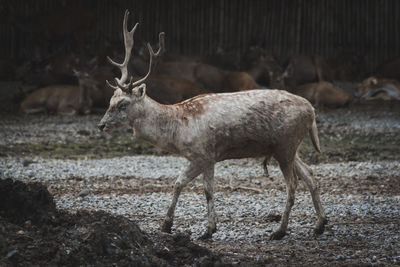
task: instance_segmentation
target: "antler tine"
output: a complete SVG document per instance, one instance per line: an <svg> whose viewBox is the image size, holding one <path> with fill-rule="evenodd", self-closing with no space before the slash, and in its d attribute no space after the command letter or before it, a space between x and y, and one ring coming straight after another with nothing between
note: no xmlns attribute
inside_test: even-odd
<svg viewBox="0 0 400 267"><path fill-rule="evenodd" d="M111 88L115 90L116 90L120 87L111 84L108 80L106 80L106 84Z"/></svg>
<svg viewBox="0 0 400 267"><path fill-rule="evenodd" d="M159 35L159 47L158 51L153 55L157 57L159 56L159 55L164 53L165 51L165 34L164 32L160 32Z"/></svg>
<svg viewBox="0 0 400 267"><path fill-rule="evenodd" d="M155 55L153 50L150 44L148 43L147 42L147 47L149 51L150 57L149 69L147 74L146 75L146 76L139 80L133 83L132 82L132 87L133 87L143 82L148 78L151 73L152 66L153 60L153 56Z"/></svg>
<svg viewBox="0 0 400 267"><path fill-rule="evenodd" d="M120 64L114 61L109 57L107 57L108 61L113 65L119 68L121 72L121 78L115 78L115 80L118 86L114 86L112 85L107 81L106 81L109 86L115 89L119 87L120 88L125 90L129 88L132 81L132 76L129 83L125 83L128 77L128 65L131 55L131 53L134 43L133 35L138 25L138 23L136 23L132 30L128 32L127 25L127 24L129 13L128 9L127 11L126 9L123 22L123 31L125 51L125 56L124 61Z"/></svg>
<svg viewBox="0 0 400 267"><path fill-rule="evenodd" d="M159 48L157 52L155 54L154 51L149 43L147 43L147 47L150 55L150 60L148 74L147 72L146 76L139 80L131 84L132 86L133 87L143 82L148 78L151 73L153 64L153 59L158 57L164 53L165 51L165 34L164 32L160 32L159 35Z"/></svg>

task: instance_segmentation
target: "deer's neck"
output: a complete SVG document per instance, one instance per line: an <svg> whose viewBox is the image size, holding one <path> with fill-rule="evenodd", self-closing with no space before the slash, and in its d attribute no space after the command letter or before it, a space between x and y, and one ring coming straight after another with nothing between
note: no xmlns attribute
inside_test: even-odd
<svg viewBox="0 0 400 267"><path fill-rule="evenodd" d="M175 153L179 152L176 148L170 146L175 142L174 138L177 136L177 132L179 128L179 120L178 111L172 106L160 104L146 96L144 100L144 104L141 116L132 120L131 121L131 125L135 131L135 138L146 141L162 149L170 151Z"/></svg>

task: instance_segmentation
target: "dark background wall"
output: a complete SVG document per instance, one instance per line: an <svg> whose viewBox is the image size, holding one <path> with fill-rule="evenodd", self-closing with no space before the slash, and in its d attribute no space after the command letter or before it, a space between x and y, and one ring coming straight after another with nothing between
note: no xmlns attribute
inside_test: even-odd
<svg viewBox="0 0 400 267"><path fill-rule="evenodd" d="M156 41L158 32L165 31L167 51L186 54L210 54L219 47L225 50L232 50L242 53L250 46L258 45L275 55L281 63L291 55L300 54L312 55L318 54L330 59L343 54L356 54L365 58L366 68L369 72L382 61L400 55L400 0L271 0L267 1L257 0L246 1L242 0L220 0L210 1L166 0L160 1L150 0L120 1L104 0L70 1L38 0L34 1L12 0L1 0L0 5L0 29L1 41L0 58L25 58L33 57L38 53L50 53L63 46L72 49L93 52L109 49L122 50L121 23L124 11L127 7L131 12L131 24L135 21L141 22L136 35L136 46L141 45L140 40Z"/></svg>

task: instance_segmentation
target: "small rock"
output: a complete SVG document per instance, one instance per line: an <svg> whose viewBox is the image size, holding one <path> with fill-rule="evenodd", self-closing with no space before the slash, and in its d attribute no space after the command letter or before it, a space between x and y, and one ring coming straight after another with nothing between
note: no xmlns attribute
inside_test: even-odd
<svg viewBox="0 0 400 267"><path fill-rule="evenodd" d="M87 196L90 192L90 189L85 189L81 191L78 195L78 197L83 197Z"/></svg>
<svg viewBox="0 0 400 267"><path fill-rule="evenodd" d="M90 132L87 130L78 130L77 132L79 135L88 136L90 135Z"/></svg>
<svg viewBox="0 0 400 267"><path fill-rule="evenodd" d="M22 165L25 167L29 166L30 164L35 163L32 159L26 158L22 160Z"/></svg>
<svg viewBox="0 0 400 267"><path fill-rule="evenodd" d="M270 222L280 222L281 218L281 215L279 214L273 214L271 213L267 215L265 219L265 221Z"/></svg>
<svg viewBox="0 0 400 267"><path fill-rule="evenodd" d="M18 251L16 250L12 250L8 252L6 256L8 258L10 258L14 256Z"/></svg>

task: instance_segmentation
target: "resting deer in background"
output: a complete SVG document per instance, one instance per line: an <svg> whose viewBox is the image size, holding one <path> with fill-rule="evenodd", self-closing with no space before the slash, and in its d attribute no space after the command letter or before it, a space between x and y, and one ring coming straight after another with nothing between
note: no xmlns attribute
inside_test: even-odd
<svg viewBox="0 0 400 267"><path fill-rule="evenodd" d="M163 76L174 77L185 80L200 88L205 92L212 92L216 93L225 92L231 92L259 88L259 86L253 78L247 72L231 71L226 70L204 63L192 60L170 61L159 60L156 68L152 70L160 77ZM165 52L164 41L161 34L159 40L160 50ZM143 60L139 60L140 64L133 64L138 69L143 70Z"/></svg>
<svg viewBox="0 0 400 267"><path fill-rule="evenodd" d="M313 175L311 168L302 161L297 152L299 145L308 134L316 150L320 150L314 111L310 103L303 98L281 90L252 90L233 93L212 93L198 96L173 105L163 105L147 96L145 80L150 74L154 52L148 43L147 47L150 55L150 64L148 72L144 78L134 82L132 76L128 79L127 66L133 45L133 34L138 24L129 32L127 28L128 11L126 11L123 23L125 50L125 58L122 65L108 59L114 65L121 69L121 78L115 78L116 85L106 82L116 90L110 101L110 106L98 126L101 131L110 131L127 124L131 125L137 139L146 141L160 148L183 156L189 160L189 164L176 180L172 202L168 210L161 229L165 232L170 232L172 228L175 208L181 191L188 183L201 174L203 178L205 195L207 200L208 220L207 230L201 238L210 238L216 229L214 202L214 163L227 159L250 157L274 157L278 162L286 183L287 193L287 201L280 226L272 235L270 239L281 239L286 233L289 215L295 199L295 192L299 179L303 181L310 191L318 218L315 233L322 234L327 221L320 199L319 186Z"/></svg>
<svg viewBox="0 0 400 267"><path fill-rule="evenodd" d="M293 93L302 97L306 99L310 102L317 107L321 106L334 107L340 107L345 105L349 103L351 99L350 95L343 89L329 82L325 81L320 81L315 83L310 83L299 86L296 89Z"/></svg>
<svg viewBox="0 0 400 267"><path fill-rule="evenodd" d="M24 98L20 105L21 110L25 113L30 114L42 112L50 112L65 115L88 114L91 110L93 102L90 94L94 89L96 83L87 73L74 71L78 79L78 85L52 85L36 89Z"/></svg>
<svg viewBox="0 0 400 267"><path fill-rule="evenodd" d="M170 62L164 62L157 67L157 72L164 75L176 76L190 81L202 88L211 92L231 92L259 88L259 86L251 76L246 72L228 71L200 62L186 62L172 61Z"/></svg>
<svg viewBox="0 0 400 267"><path fill-rule="evenodd" d="M195 96L210 92L199 87L198 85L191 81L174 75L154 75L154 72L157 68L165 51L165 35L163 32L159 34L159 48L156 54L153 54L153 58L152 75L146 80L147 94L149 96L153 99L163 104L174 104ZM136 72L143 74L147 72L147 60L144 60L143 57L138 57L139 64L132 64ZM129 70L129 64L128 66L128 72ZM146 68L145 71L142 69Z"/></svg>
<svg viewBox="0 0 400 267"><path fill-rule="evenodd" d="M362 100L374 100L378 99L385 100L400 100L400 84L398 80L392 79L378 78L373 76L364 80L357 85L357 93Z"/></svg>

